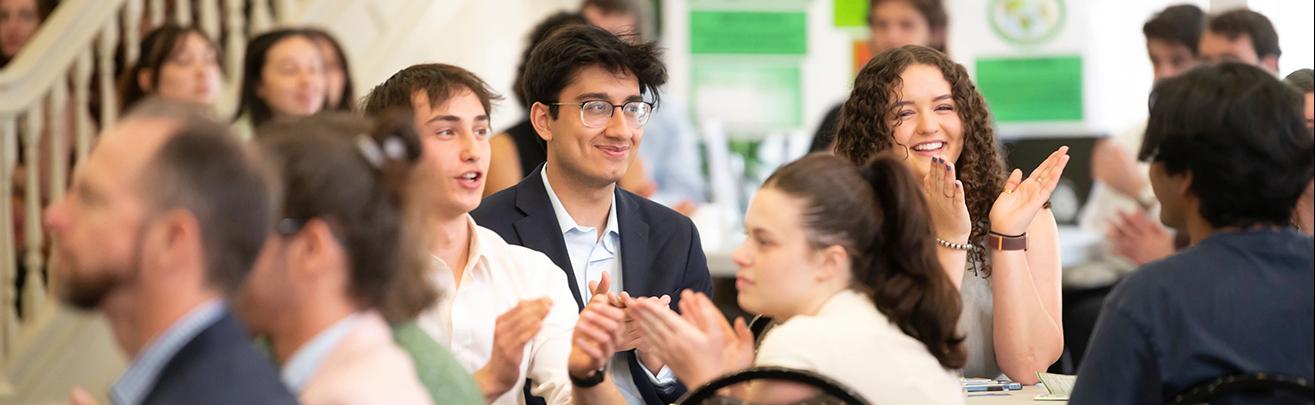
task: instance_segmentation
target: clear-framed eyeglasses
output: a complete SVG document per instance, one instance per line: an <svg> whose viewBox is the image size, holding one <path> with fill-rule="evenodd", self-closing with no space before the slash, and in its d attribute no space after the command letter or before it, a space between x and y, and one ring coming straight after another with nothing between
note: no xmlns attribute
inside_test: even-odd
<svg viewBox="0 0 1315 405"><path fill-rule="evenodd" d="M579 103L552 103L553 106L574 106L579 108L581 121L586 127L595 128L605 127L612 118L616 109L620 108L625 118L625 121L630 128L638 129L643 127L651 116L654 108L651 103L644 101L632 101L619 105L615 105L603 100L592 100Z"/></svg>

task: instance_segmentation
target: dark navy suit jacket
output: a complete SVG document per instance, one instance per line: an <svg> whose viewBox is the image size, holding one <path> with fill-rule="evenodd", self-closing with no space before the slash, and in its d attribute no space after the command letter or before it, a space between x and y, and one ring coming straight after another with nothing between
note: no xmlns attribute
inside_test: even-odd
<svg viewBox="0 0 1315 405"><path fill-rule="evenodd" d="M675 211L617 187L615 198L620 236L622 289L633 296L652 296L671 295L671 308L677 308L679 292L685 289L711 294L711 281L698 232L691 220ZM565 272L569 287L581 310L584 304L559 225L542 179L542 165L516 185L489 196L471 215L479 225L494 231L510 244L523 246L543 253ZM670 404L686 391L683 386L664 394L655 388L639 364L634 351L622 353L628 358L633 379L648 404Z"/></svg>
<svg viewBox="0 0 1315 405"><path fill-rule="evenodd" d="M183 346L162 368L155 384L143 401L143 405L160 404L218 405L225 404L296 404L297 400L284 384L268 358L255 350L250 337L245 330L230 313L226 312L220 318Z"/></svg>

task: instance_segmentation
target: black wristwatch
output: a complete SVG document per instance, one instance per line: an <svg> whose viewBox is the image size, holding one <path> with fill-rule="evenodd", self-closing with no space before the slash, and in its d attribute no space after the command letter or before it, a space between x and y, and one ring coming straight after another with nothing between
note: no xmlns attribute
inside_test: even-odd
<svg viewBox="0 0 1315 405"><path fill-rule="evenodd" d="M604 381L605 377L605 369L597 369L593 376L585 379L578 378L573 374L568 372L568 376L571 382L575 387L584 388L588 388L596 386Z"/></svg>

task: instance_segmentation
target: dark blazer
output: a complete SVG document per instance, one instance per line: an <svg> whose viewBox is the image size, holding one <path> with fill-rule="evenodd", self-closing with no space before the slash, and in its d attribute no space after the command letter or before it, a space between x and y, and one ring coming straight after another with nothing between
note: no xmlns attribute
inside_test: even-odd
<svg viewBox="0 0 1315 405"><path fill-rule="evenodd" d="M213 405L228 404L296 404L297 400L284 384L268 358L256 351L250 337L246 331L229 312L225 311L224 315L183 346L163 367L155 384L144 400L143 404L174 404Z"/></svg>
<svg viewBox="0 0 1315 405"><path fill-rule="evenodd" d="M711 281L698 232L690 219L668 208L617 187L615 197L620 236L622 288L633 296L660 296L666 294L672 297L671 308L677 308L679 292L685 289L711 294ZM509 243L526 247L543 253L567 274L568 285L581 310L584 304L556 216L542 181L542 165L515 186L489 196L471 215L479 225L493 230ZM646 402L650 404L672 404L686 390L680 386L671 393L662 394L653 386L632 351L623 353L629 360L632 376Z"/></svg>

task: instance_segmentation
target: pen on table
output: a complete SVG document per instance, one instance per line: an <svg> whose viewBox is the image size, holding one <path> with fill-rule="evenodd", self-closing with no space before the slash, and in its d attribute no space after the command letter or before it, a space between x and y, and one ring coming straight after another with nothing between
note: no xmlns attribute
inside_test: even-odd
<svg viewBox="0 0 1315 405"><path fill-rule="evenodd" d="M1010 391L1021 390L1021 384L1016 382L1009 383L1003 383L999 385L975 385L965 386L964 389L967 392L997 391Z"/></svg>

